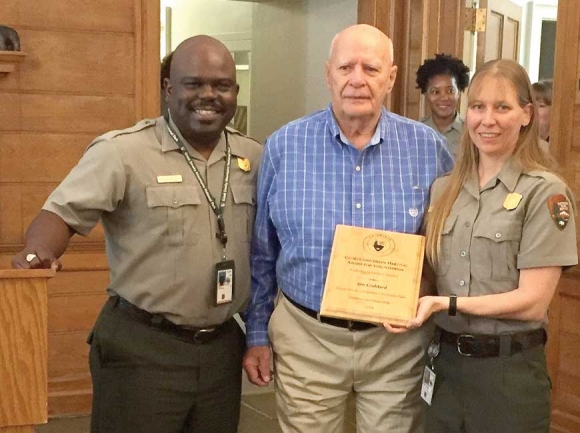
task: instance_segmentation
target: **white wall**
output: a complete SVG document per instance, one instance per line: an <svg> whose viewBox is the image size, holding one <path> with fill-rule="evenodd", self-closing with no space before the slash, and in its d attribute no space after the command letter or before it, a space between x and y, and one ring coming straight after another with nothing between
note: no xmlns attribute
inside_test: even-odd
<svg viewBox="0 0 580 433"><path fill-rule="evenodd" d="M556 20L557 16L557 0L534 0L533 2L529 2L524 10L527 19L524 30L522 39L520 62L528 72L530 79L532 83L538 81L539 71L539 67L540 45L543 20Z"/></svg>
<svg viewBox="0 0 580 433"><path fill-rule="evenodd" d="M330 101L329 94L324 78L325 70L325 63L328 56L331 41L338 32L347 27L357 23L357 1L349 0L309 0L307 8L307 29L306 52L307 59L305 83L306 89L305 112L312 112L326 107Z"/></svg>
<svg viewBox="0 0 580 433"><path fill-rule="evenodd" d="M305 47L307 30L306 21L306 1L284 0L275 1L253 5L253 26L250 105L251 109L250 127L251 135L262 143L266 137L281 126L291 120L303 116L305 112L305 86L306 54Z"/></svg>
<svg viewBox="0 0 580 433"><path fill-rule="evenodd" d="M162 0L161 6L172 6L172 28L171 37L173 50L184 39L197 34L207 34L216 36L223 35L219 40L237 39L240 34L244 37L251 35L252 23L252 3L236 2L225 0Z"/></svg>

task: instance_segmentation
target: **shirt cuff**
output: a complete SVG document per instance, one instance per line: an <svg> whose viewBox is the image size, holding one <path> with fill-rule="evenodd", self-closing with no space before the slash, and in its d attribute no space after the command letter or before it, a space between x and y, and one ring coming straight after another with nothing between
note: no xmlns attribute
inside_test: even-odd
<svg viewBox="0 0 580 433"><path fill-rule="evenodd" d="M248 347L261 346L270 346L270 341L268 335L267 329L257 329L249 330L247 327L247 331L246 338Z"/></svg>

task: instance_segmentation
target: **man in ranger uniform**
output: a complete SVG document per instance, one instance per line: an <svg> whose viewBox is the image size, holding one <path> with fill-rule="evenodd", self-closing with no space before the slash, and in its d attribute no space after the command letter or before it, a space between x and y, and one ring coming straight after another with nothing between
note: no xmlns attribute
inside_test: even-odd
<svg viewBox="0 0 580 433"><path fill-rule="evenodd" d="M92 432L121 433L236 432L239 418L241 382L241 360L245 347L243 334L233 316L245 307L249 294L249 244L255 211L255 181L262 146L226 126L235 113L238 90L234 62L226 47L209 36L196 36L183 42L174 52L167 88L168 113L166 118L144 120L129 129L107 133L92 143L78 164L49 198L27 231L25 249L12 260L15 268L60 268L60 258L74 233L85 235L101 220L104 227L111 278L108 298L90 336L90 363L94 386Z"/></svg>

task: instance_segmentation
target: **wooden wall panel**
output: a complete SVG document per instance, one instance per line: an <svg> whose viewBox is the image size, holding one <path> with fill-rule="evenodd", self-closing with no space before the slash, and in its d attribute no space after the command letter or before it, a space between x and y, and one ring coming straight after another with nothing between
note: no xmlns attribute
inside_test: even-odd
<svg viewBox="0 0 580 433"><path fill-rule="evenodd" d="M105 33L79 33L73 34L69 31L27 30L20 32L21 39L26 43L28 57L20 69L20 86L30 91L47 92L63 92L87 95L96 94L133 95L135 91L135 64L126 60L135 58L134 40L131 34Z"/></svg>
<svg viewBox="0 0 580 433"><path fill-rule="evenodd" d="M92 133L99 135L109 130L116 129L121 129L131 126L135 121L134 116L135 102L133 97L118 95L105 96L50 94L22 94L21 99L21 130L28 132L51 132Z"/></svg>
<svg viewBox="0 0 580 433"><path fill-rule="evenodd" d="M40 209L46 198L76 163L93 138L110 130L127 128L143 117L156 117L159 107L159 0L2 0L0 4L1 23L15 28L21 37L22 49L27 55L14 72L0 77L0 220L0 268L9 268L13 254L23 248L25 230ZM88 367L88 347L85 340L107 296L106 289L109 279L103 231L99 224L87 238L74 236L67 252L61 259L64 269L49 283L49 367L49 412L52 416L90 412L91 382Z"/></svg>
<svg viewBox="0 0 580 433"><path fill-rule="evenodd" d="M48 291L50 296L54 297L71 294L80 295L105 295L105 289L109 283L109 275L105 265L99 271L99 266L95 266L95 270L77 271L67 270L65 265L65 271L59 274L58 283L53 283L54 280L49 280ZM82 285L78 282L82 280Z"/></svg>
<svg viewBox="0 0 580 433"><path fill-rule="evenodd" d="M67 293L49 298L49 303L48 324L53 334L85 331L92 328L95 319L94 313L100 310L106 299L107 295L102 285L100 293L78 294L75 295Z"/></svg>
<svg viewBox="0 0 580 433"><path fill-rule="evenodd" d="M0 147L2 151L2 158L0 158L0 182L58 182L63 179L70 170L78 161L89 144L94 138L94 134L61 134L39 133L9 133L0 135Z"/></svg>
<svg viewBox="0 0 580 433"><path fill-rule="evenodd" d="M8 244L20 242L22 231L22 223L21 202L22 198L20 193L20 189L19 185L0 184L0 243Z"/></svg>
<svg viewBox="0 0 580 433"><path fill-rule="evenodd" d="M3 103L0 103L0 131L5 130L20 130L20 114L21 104L19 95L14 93L5 93L0 91L0 99Z"/></svg>
<svg viewBox="0 0 580 433"><path fill-rule="evenodd" d="M136 19L134 15L135 5L133 1L103 0L94 1L80 0L47 0L43 1L33 0L3 0L0 6L0 16L4 23L10 23L20 27L32 27L44 29L75 30L85 30L91 32L104 31L133 33Z"/></svg>

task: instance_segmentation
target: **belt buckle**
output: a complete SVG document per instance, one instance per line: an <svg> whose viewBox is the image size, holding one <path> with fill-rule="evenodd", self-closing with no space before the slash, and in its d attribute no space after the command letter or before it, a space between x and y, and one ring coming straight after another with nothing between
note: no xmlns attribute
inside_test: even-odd
<svg viewBox="0 0 580 433"><path fill-rule="evenodd" d="M474 335L468 334L462 334L457 337L457 341L456 346L459 354L463 355L461 356L471 357L474 355L471 353L467 353L462 351L462 341L469 341L473 342L475 339Z"/></svg>
<svg viewBox="0 0 580 433"><path fill-rule="evenodd" d="M352 332L356 329L354 329L355 325L355 322L351 320L347 320L347 329Z"/></svg>
<svg viewBox="0 0 580 433"><path fill-rule="evenodd" d="M216 328L203 328L205 329L200 329L196 331L193 338L194 342L198 344L202 344L206 342L205 340L204 342L204 336L208 336L213 332L214 332Z"/></svg>

